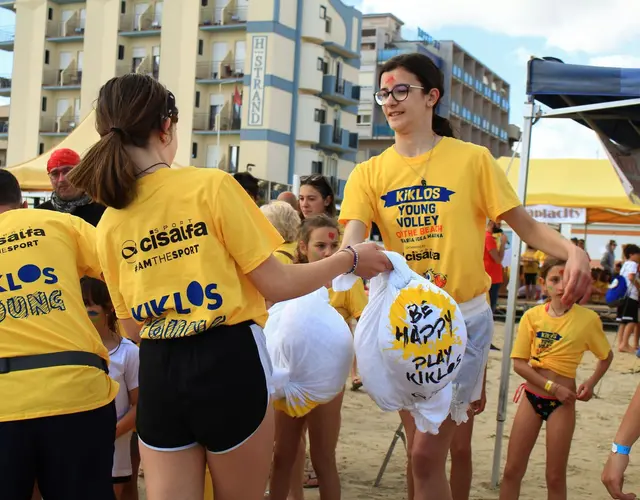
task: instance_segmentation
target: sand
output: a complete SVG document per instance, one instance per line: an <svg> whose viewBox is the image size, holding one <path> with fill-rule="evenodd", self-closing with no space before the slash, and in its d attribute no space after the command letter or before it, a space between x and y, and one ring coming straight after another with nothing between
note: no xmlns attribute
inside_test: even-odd
<svg viewBox="0 0 640 500"><path fill-rule="evenodd" d="M364 391L354 392L348 391L344 400L342 430L337 455L343 490L343 500L383 499L388 500L406 499L405 482L405 453L401 440L397 445L379 487L375 488L373 484L399 421L398 414L381 412ZM638 383L636 372L640 370L640 360L630 354L618 354L599 388L599 396L586 403L579 402L577 408L577 422L568 469L569 499L605 499L609 497L600 481L601 472L608 455L611 442L630 399ZM474 471L471 498L475 500L492 500L498 498L498 491L490 487L496 426L496 414L502 352L491 351L487 380L487 404L485 412L476 419L473 441ZM545 473L545 437L543 428L530 460L521 495L522 499L546 498ZM502 463L506 460L506 448L516 407L512 400L513 393L522 380L511 372L507 420L504 431ZM578 373L578 383L589 377L595 365L595 358L587 352ZM634 461L632 456L627 490L640 493L640 478L634 474ZM503 324L497 323L494 343L501 348L503 341ZM311 500L320 499L317 490L307 490L306 499ZM607 332L609 339L613 342L614 332Z"/></svg>

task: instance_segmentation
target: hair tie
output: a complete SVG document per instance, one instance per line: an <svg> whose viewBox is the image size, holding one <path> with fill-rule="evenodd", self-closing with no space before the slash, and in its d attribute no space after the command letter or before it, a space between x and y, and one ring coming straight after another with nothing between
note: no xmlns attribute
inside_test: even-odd
<svg viewBox="0 0 640 500"><path fill-rule="evenodd" d="M112 132L118 133L119 134L124 135L124 131L121 128L117 127L111 127L110 130Z"/></svg>

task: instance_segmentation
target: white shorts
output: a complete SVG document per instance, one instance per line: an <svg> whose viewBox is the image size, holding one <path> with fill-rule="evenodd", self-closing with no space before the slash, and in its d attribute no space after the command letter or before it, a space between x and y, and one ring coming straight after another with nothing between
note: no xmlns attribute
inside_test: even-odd
<svg viewBox="0 0 640 500"><path fill-rule="evenodd" d="M483 385L485 368L487 364L494 327L492 312L486 298L486 293L460 305L459 306L464 318L467 331L467 346L457 376L453 384L453 395L450 413L453 420L459 425L468 420L468 410L470 403L480 399Z"/></svg>
<svg viewBox="0 0 640 500"><path fill-rule="evenodd" d="M114 459L112 471L112 478L132 476L132 469L130 445L132 434L132 430L116 439L115 444Z"/></svg>

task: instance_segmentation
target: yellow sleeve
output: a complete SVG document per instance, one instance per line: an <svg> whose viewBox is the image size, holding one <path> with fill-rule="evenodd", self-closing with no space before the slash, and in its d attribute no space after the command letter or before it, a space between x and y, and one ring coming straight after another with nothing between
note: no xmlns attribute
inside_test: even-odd
<svg viewBox="0 0 640 500"><path fill-rule="evenodd" d="M482 147L482 155L480 159L480 191L482 206L485 215L491 220L496 221L500 220L500 216L506 212L522 204L503 171L487 149Z"/></svg>
<svg viewBox="0 0 640 500"><path fill-rule="evenodd" d="M290 259L285 255L280 252L276 251L275 251L273 255L275 258L283 264L287 265L292 263L291 259Z"/></svg>
<svg viewBox="0 0 640 500"><path fill-rule="evenodd" d="M79 277L88 276L95 278L100 279L102 272L97 252L96 229L91 225L80 218L69 214L70 223L75 233L77 248L77 266Z"/></svg>
<svg viewBox="0 0 640 500"><path fill-rule="evenodd" d="M358 279L353 287L349 290L348 294L349 298L348 303L349 316L355 319L359 319L368 302L368 299L364 287L364 283L362 279Z"/></svg>
<svg viewBox="0 0 640 500"><path fill-rule="evenodd" d="M280 235L241 186L229 174L225 175L212 197L213 203L213 219L220 238L226 249L238 265L244 274L248 274L267 260L284 241Z"/></svg>
<svg viewBox="0 0 640 500"><path fill-rule="evenodd" d="M520 321L517 334L513 346L511 354L511 358L524 359L529 360L531 356L532 345L533 341L533 329L529 317L529 310L522 317Z"/></svg>
<svg viewBox="0 0 640 500"><path fill-rule="evenodd" d="M113 260L115 253L111 251L108 236L108 231L105 226L99 224L97 231L97 252L102 268L103 276L108 288L110 297L118 319L130 319L132 315L124 300L120 292L119 277L119 264ZM123 327L120 331L124 331Z"/></svg>
<svg viewBox="0 0 640 500"><path fill-rule="evenodd" d="M588 348L598 359L603 360L607 358L611 349L609 342L604 332L600 318L594 313L595 318L591 323L589 330Z"/></svg>
<svg viewBox="0 0 640 500"><path fill-rule="evenodd" d="M339 222L346 226L347 222L351 220L357 220L363 222L367 227L367 232L370 230L374 216L375 197L364 171L365 165L359 163L351 173L346 183L343 200L341 206Z"/></svg>

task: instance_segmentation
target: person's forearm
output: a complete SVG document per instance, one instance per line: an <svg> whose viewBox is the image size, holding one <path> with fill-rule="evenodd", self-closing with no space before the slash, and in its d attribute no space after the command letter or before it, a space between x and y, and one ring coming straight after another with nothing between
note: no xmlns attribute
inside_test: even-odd
<svg viewBox="0 0 640 500"><path fill-rule="evenodd" d="M615 439L615 443L625 446L633 446L640 436L640 385L639 385L628 407L616 434Z"/></svg>
<svg viewBox="0 0 640 500"><path fill-rule="evenodd" d="M342 239L341 248L345 248L348 246L352 246L361 243L365 240L367 227L363 222L356 220L352 220L347 223L345 231Z"/></svg>
<svg viewBox="0 0 640 500"><path fill-rule="evenodd" d="M514 359L514 371L528 382L540 388L544 388L546 383L549 380L540 374L530 366L526 360L522 359Z"/></svg>
<svg viewBox="0 0 640 500"><path fill-rule="evenodd" d="M137 408L136 406L132 406L128 412L117 422L116 429L116 439L130 431L134 430Z"/></svg>
<svg viewBox="0 0 640 500"><path fill-rule="evenodd" d="M507 213L504 218L522 239L525 243L542 251L546 254L561 260L567 260L571 254L579 250L577 246L573 245L570 241L566 239L559 233L547 225L538 222L528 217L520 217L512 219ZM513 221L519 227L514 227Z"/></svg>
<svg viewBox="0 0 640 500"><path fill-rule="evenodd" d="M593 374L587 381L587 382L592 388L595 387L607 371L611 365L613 357L613 354L610 350L608 357L604 360L598 360L597 364Z"/></svg>

